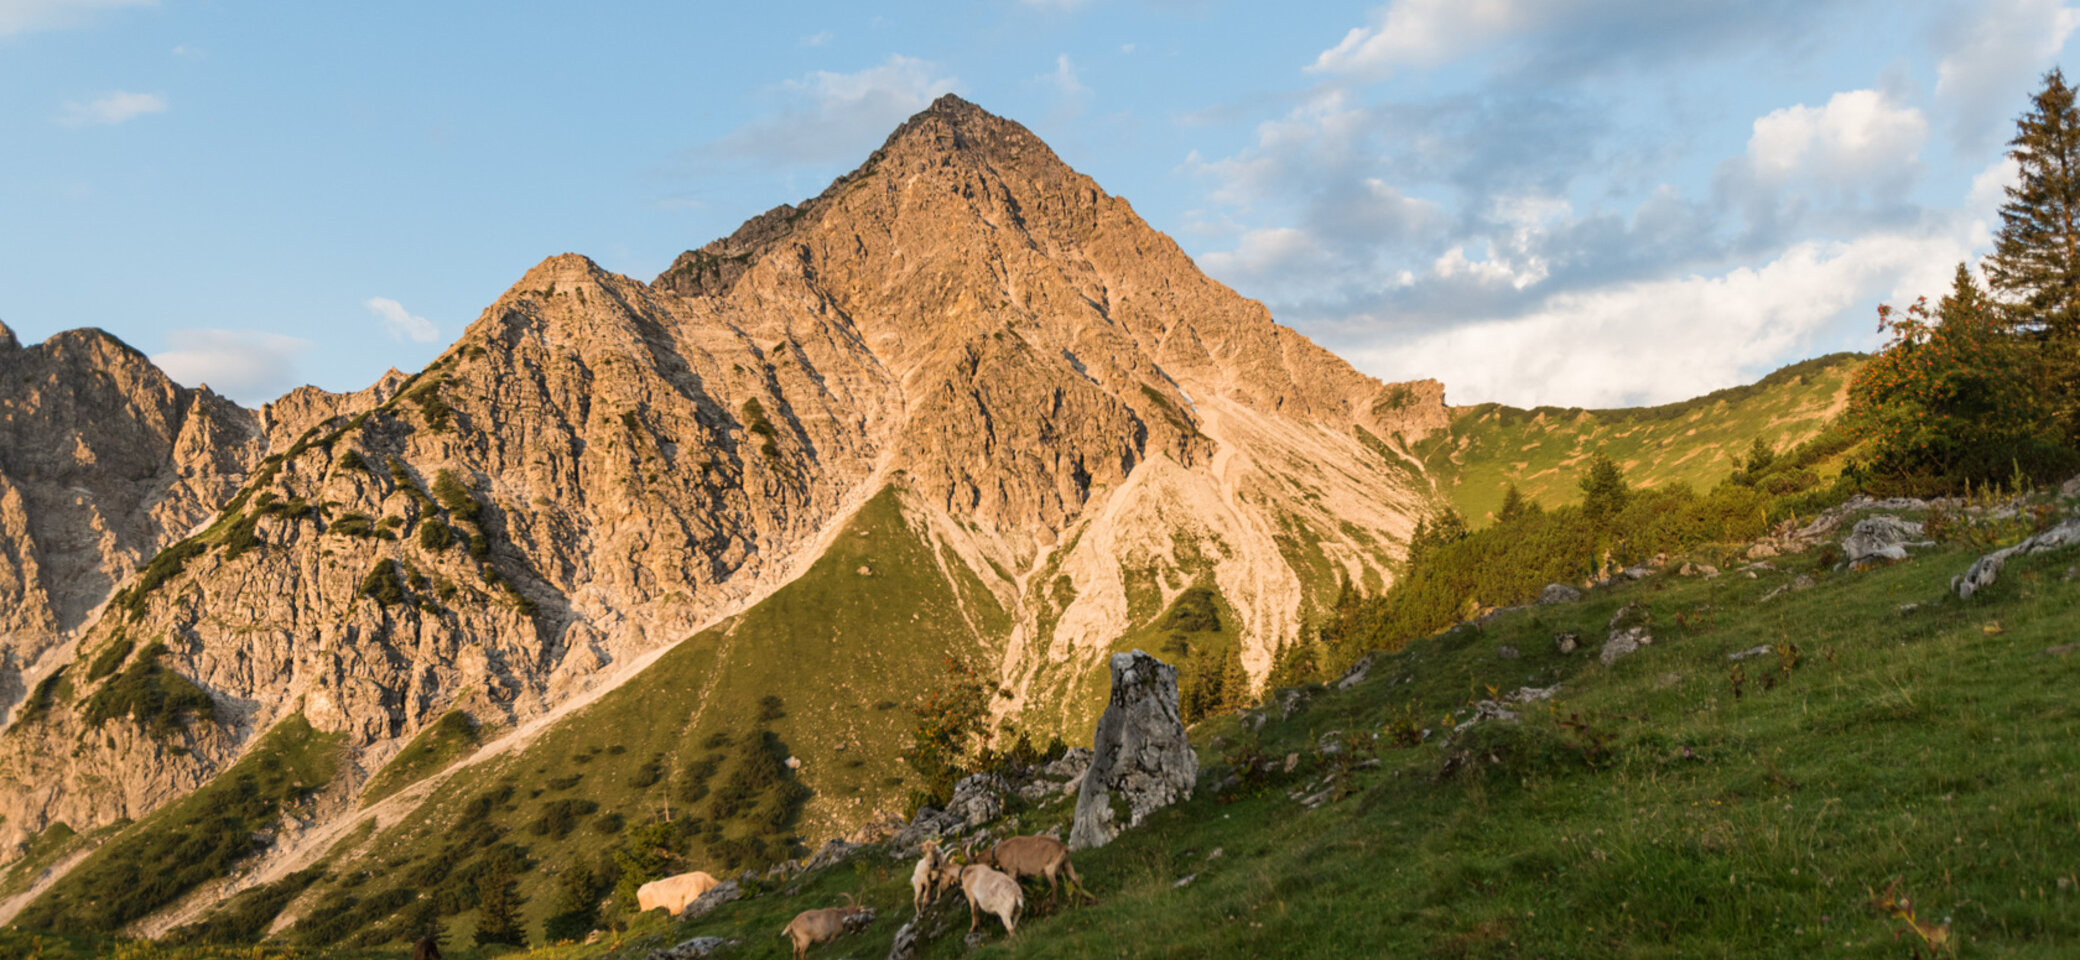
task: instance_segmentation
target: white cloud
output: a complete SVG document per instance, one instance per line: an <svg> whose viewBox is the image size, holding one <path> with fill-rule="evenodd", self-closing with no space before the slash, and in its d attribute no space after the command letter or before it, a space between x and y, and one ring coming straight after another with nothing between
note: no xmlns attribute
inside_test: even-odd
<svg viewBox="0 0 2080 960"><path fill-rule="evenodd" d="M1959 7L1963 21L1944 23L1938 29L1939 45L1947 48L1938 65L1936 91L1938 102L1951 118L1952 136L1959 149L1970 151L1992 146L2007 129L2007 122L2025 109L2027 96L2036 91L2038 74L2050 65L2080 22L2080 11L2057 0L1990 0Z"/></svg>
<svg viewBox="0 0 2080 960"><path fill-rule="evenodd" d="M375 297L364 301L364 306L377 316L382 326L393 339L402 340L408 339L420 343L432 343L437 341L440 335L437 326L426 319L409 313L397 300L381 297Z"/></svg>
<svg viewBox="0 0 2080 960"><path fill-rule="evenodd" d="M1876 91L1867 89L1835 93L1824 107L1816 108L1801 104L1776 110L1754 121L1746 152L1756 175L1775 183L1803 175L1839 188L1910 175L1929 128L1919 109L1899 105Z"/></svg>
<svg viewBox="0 0 2080 960"><path fill-rule="evenodd" d="M1527 406L1542 404L1605 407L1674 401L1751 380L1775 365L1848 343L1868 349L1872 323L1858 312L1882 298L1898 304L1920 294L1940 295L1955 264L1970 257L1976 225L1953 223L1941 230L1873 234L1845 242L1798 243L1758 269L1743 267L1722 274L1649 281L1554 296L1524 315L1471 322L1402 342L1347 350L1357 364L1382 378L1438 377L1446 383L1455 403L1497 401Z"/></svg>
<svg viewBox="0 0 2080 960"><path fill-rule="evenodd" d="M1088 95L1092 91L1081 82L1070 57L1065 53L1057 56L1055 71L1042 76L1055 87L1059 95L1065 98L1080 98Z"/></svg>
<svg viewBox="0 0 2080 960"><path fill-rule="evenodd" d="M1476 46L1540 23L1556 9L1574 5L1562 2L1540 3L1521 0L1397 0L1376 12L1374 25L1353 27L1337 45L1321 53L1307 69L1311 72L1378 76L1400 67L1430 67L1446 62Z"/></svg>
<svg viewBox="0 0 2080 960"><path fill-rule="evenodd" d="M834 34L828 30L824 30L802 38L799 43L805 47L820 47L828 45L834 38Z"/></svg>
<svg viewBox="0 0 2080 960"><path fill-rule="evenodd" d="M782 83L777 91L787 103L777 113L731 133L708 147L711 152L744 160L812 164L855 160L905 118L925 108L936 95L958 89L959 81L930 62L894 54L883 64L851 73L819 71Z"/></svg>
<svg viewBox="0 0 2080 960"><path fill-rule="evenodd" d="M103 10L156 5L156 0L0 0L0 37L40 30L81 25Z"/></svg>
<svg viewBox="0 0 2080 960"><path fill-rule="evenodd" d="M164 113L169 107L163 95L120 91L116 91L87 103L66 102L57 122L68 127L117 125L144 114Z"/></svg>
<svg viewBox="0 0 2080 960"><path fill-rule="evenodd" d="M209 385L214 391L251 406L273 400L302 381L295 361L314 346L311 341L296 337L252 330L184 329L167 333L168 350L150 357L171 379L189 386Z"/></svg>

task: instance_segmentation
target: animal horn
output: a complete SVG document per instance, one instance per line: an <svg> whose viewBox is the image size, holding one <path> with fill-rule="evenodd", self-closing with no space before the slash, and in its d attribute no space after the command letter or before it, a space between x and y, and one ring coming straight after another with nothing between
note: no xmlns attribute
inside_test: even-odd
<svg viewBox="0 0 2080 960"><path fill-rule="evenodd" d="M841 892L841 896L845 897L847 907L856 906L856 901L850 892Z"/></svg>

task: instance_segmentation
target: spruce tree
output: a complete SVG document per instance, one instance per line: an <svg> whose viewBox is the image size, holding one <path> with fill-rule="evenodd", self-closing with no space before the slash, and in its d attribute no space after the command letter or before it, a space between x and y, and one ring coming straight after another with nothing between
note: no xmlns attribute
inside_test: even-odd
<svg viewBox="0 0 2080 960"><path fill-rule="evenodd" d="M1631 492L1618 465L1605 454L1599 452L1592 455L1588 469L1579 482L1583 495L1582 510L1587 517L1600 524L1608 521L1624 510L1630 499Z"/></svg>
<svg viewBox="0 0 2080 960"><path fill-rule="evenodd" d="M489 860L477 880L478 916L473 938L478 947L495 944L525 947L527 942L518 913L520 899L515 878L516 868L509 856L495 856Z"/></svg>
<svg viewBox="0 0 2080 960"><path fill-rule="evenodd" d="M1219 681L1219 712L1231 712L1246 708L1250 703L1250 680L1240 658L1240 639L1229 645L1220 666Z"/></svg>
<svg viewBox="0 0 2080 960"><path fill-rule="evenodd" d="M1507 485L1502 503L1496 515L1498 522L1506 524L1521 518L1527 514L1528 510L1527 502L1516 485L1512 482Z"/></svg>
<svg viewBox="0 0 2080 960"><path fill-rule="evenodd" d="M2044 88L2033 97L2030 111L2020 117L2009 155L2018 163L2019 183L2008 188L1995 250L1985 263L1990 285L2021 309L2025 324L2069 337L2080 318L2080 109L2076 109L2074 89L2067 86L2059 69L2045 74Z"/></svg>
<svg viewBox="0 0 2080 960"><path fill-rule="evenodd" d="M2059 69L2046 73L2043 88L2032 97L2030 109L2019 119L2009 155L2018 164L2018 183L2008 188L1994 253L1984 264L1989 284L2008 306L2011 326L2036 338L2055 412L2070 438L2080 438L2080 106L2076 106L2075 89L2067 85Z"/></svg>

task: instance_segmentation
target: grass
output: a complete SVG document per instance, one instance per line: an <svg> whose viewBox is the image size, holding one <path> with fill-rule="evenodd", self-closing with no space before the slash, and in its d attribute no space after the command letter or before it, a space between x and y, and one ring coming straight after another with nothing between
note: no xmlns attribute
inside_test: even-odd
<svg viewBox="0 0 2080 960"><path fill-rule="evenodd" d="M1849 378L1862 362L1859 354L1834 354L1784 368L1754 383L1663 406L1612 410L1540 407L1532 411L1487 403L1459 410L1450 427L1418 442L1413 449L1470 524L1483 525L1501 505L1507 483L1515 483L1526 497L1551 507L1578 501L1577 465L1598 450L1614 458L1635 485L1654 486L1684 483L1705 491L1729 475L1758 436L1782 451L1819 433L1844 400Z"/></svg>
<svg viewBox="0 0 2080 960"><path fill-rule="evenodd" d="M1051 911L1029 887L1033 914L1009 943L994 924L976 956L1906 957L1919 942L1902 922L1867 906L1894 881L1928 923L1948 918L1961 956L2068 957L2080 948L2080 706L2069 694L2080 673L2080 650L2059 654L2080 614L2080 583L2065 576L2080 554L2070 550L2013 564L1992 594L1957 602L1945 589L1977 552L1950 546L1865 574L1808 570L1795 558L1755 578L1651 579L1428 638L1380 657L1352 690L1310 687L1305 708L1252 732L1234 715L1195 727L1203 774L1197 795L1105 848L1075 855L1098 905ZM854 893L883 912L869 931L826 948L832 955L881 956L908 909L907 865L869 854L670 930L638 927L614 941L538 953L545 957L631 956L699 934L738 937L737 957L783 957L786 946L771 934L796 913ZM1606 668L1594 656L1610 617L1623 604L1643 603L1655 625L1656 643ZM1486 721L1446 738L1490 692L1560 683L1557 701L1520 707L1521 723ZM921 957L967 956L959 908ZM1066 803L1021 811L1014 829L1037 830L1067 817ZM1223 793L1213 787L1249 757L1270 761L1270 769ZM1805 572L1820 586L1761 603L1761 596ZM1309 811L1289 797L1321 786L1341 798ZM1588 645L1569 657L1552 645L1556 632L1579 632ZM1728 654L1768 643L1776 650L1735 664ZM1399 733L1425 728L1427 742L1399 746Z"/></svg>
<svg viewBox="0 0 2080 960"><path fill-rule="evenodd" d="M480 741L478 731L467 715L457 710L451 710L421 730L403 750L371 778L362 795L361 804L365 807L373 804L403 788L443 769L474 751Z"/></svg>
<svg viewBox="0 0 2080 960"><path fill-rule="evenodd" d="M224 876L260 847L254 832L273 827L285 809L296 807L333 776L338 736L317 734L299 713L278 723L236 765L183 799L118 832L28 906L13 921L17 929L77 934L106 934L167 905L204 882Z"/></svg>

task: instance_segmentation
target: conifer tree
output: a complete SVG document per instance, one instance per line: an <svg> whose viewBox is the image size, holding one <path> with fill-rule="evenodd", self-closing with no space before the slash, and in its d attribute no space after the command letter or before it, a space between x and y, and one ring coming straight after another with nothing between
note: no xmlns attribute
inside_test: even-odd
<svg viewBox="0 0 2080 960"><path fill-rule="evenodd" d="M1624 510L1630 499L1631 492L1618 465L1605 454L1599 452L1592 455L1588 469L1578 482L1583 493L1582 511L1590 520L1600 523L1606 522Z"/></svg>
<svg viewBox="0 0 2080 960"><path fill-rule="evenodd" d="M509 857L499 856L490 859L477 881L478 902L478 916L473 938L476 946L499 944L525 947L527 942L518 913L520 898L515 877L516 868Z"/></svg>
<svg viewBox="0 0 2080 960"><path fill-rule="evenodd" d="M1250 680L1240 658L1240 644L1239 640L1228 646L1219 669L1219 712L1229 712L1242 709L1250 704Z"/></svg>
<svg viewBox="0 0 2080 960"><path fill-rule="evenodd" d="M2075 323L2080 321L2080 109L2076 109L2074 89L2067 86L2059 69L2045 74L2044 88L2033 97L2030 111L2019 118L2017 135L2010 143L2010 156L2018 163L2019 183L2008 188L1995 250L1985 266L1993 290L2008 296L2023 309L2027 323L2069 335Z"/></svg>
<svg viewBox="0 0 2080 960"><path fill-rule="evenodd" d="M2066 84L2061 71L2055 68L2045 75L2043 88L2032 97L2030 109L2019 120L2009 154L2018 164L2018 183L2008 188L1994 251L1984 266L1990 286L2007 301L2011 326L2036 338L2054 408L2069 438L2080 438L2080 112L2074 89Z"/></svg>
<svg viewBox="0 0 2080 960"><path fill-rule="evenodd" d="M1507 485L1502 503L1496 515L1499 523L1508 523L1514 521L1526 515L1529 509L1528 503L1517 486L1512 482Z"/></svg>

